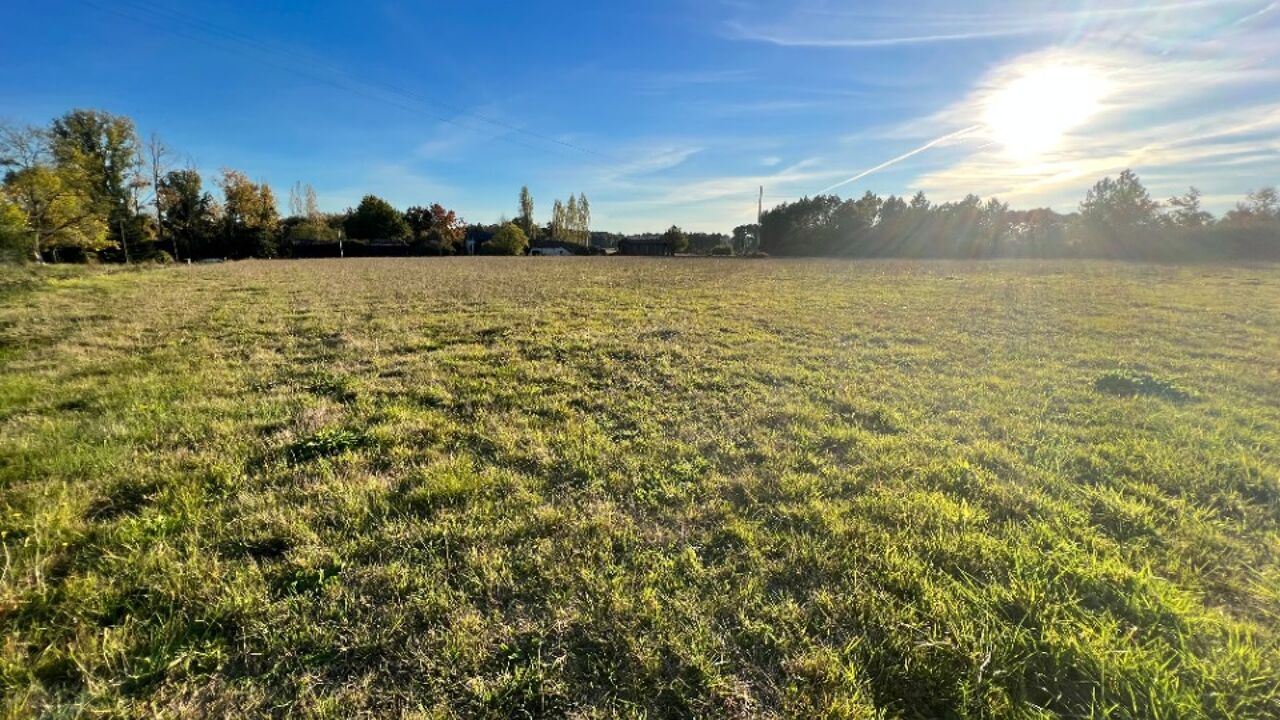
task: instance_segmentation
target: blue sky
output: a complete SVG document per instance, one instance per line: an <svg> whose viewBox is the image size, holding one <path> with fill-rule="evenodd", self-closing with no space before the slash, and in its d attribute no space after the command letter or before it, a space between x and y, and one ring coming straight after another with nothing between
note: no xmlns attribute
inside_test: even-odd
<svg viewBox="0 0 1280 720"><path fill-rule="evenodd" d="M1094 180L1132 166L1160 198L1197 184L1217 212L1251 189L1280 182L1280 5L1262 0L1119 0L1115 2L823 2L651 0L647 2L228 2L180 3L169 0L48 0L7 6L0 24L0 118L40 124L72 107L94 107L132 116L145 136L154 131L211 179L220 167L234 167L271 183L281 197L295 181L312 182L325 209L340 210L375 192L401 207L439 201L478 223L513 215L520 185L529 184L544 223L554 198L583 191L592 199L594 227L626 232L659 230L675 222L690 230L725 231L754 219L757 187L764 184L767 204L818 192L882 165L886 166L834 190L844 195L926 192L938 202L971 193L1008 199L1014 206L1072 208Z"/></svg>

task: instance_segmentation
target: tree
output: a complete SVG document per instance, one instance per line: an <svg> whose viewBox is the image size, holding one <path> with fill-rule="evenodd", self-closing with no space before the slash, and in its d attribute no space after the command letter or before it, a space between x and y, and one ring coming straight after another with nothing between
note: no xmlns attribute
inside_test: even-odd
<svg viewBox="0 0 1280 720"><path fill-rule="evenodd" d="M527 186L523 186L521 190L519 199L520 211L517 221L519 225L529 240L533 240L536 236L537 227L534 220L534 202L531 194Z"/></svg>
<svg viewBox="0 0 1280 720"><path fill-rule="evenodd" d="M0 260L21 261L31 258L33 243L32 235L26 224L26 217L21 208L6 197L4 193L0 191Z"/></svg>
<svg viewBox="0 0 1280 720"><path fill-rule="evenodd" d="M174 261L180 259L177 237L167 235L164 220L164 202L165 198L161 190L161 184L169 169L168 164L169 151L157 134L153 133L146 147L148 165L151 175L151 183L156 222L156 240L158 244L163 244L164 240L168 237Z"/></svg>
<svg viewBox="0 0 1280 720"><path fill-rule="evenodd" d="M1167 201L1172 210L1166 216L1170 224L1174 227L1182 229L1198 229L1209 225L1213 220L1212 214L1202 209L1201 204L1201 191L1195 187L1190 187L1186 193L1180 196L1172 197Z"/></svg>
<svg viewBox="0 0 1280 720"><path fill-rule="evenodd" d="M1265 187L1247 194L1245 201L1237 204L1235 208L1227 213L1223 220L1224 224L1231 227L1255 227L1276 224L1280 224L1280 194L1275 187Z"/></svg>
<svg viewBox="0 0 1280 720"><path fill-rule="evenodd" d="M773 255L819 255L834 254L839 246L839 225L837 221L837 211L845 204L835 195L820 195L812 198L807 197L791 203L784 203L765 213L762 217L760 232L764 240L763 250Z"/></svg>
<svg viewBox="0 0 1280 720"><path fill-rule="evenodd" d="M430 226L426 233L426 241L428 246L434 248L438 254L451 254L455 252L458 244L465 237L466 229L465 223L458 217L454 211L446 209L438 203L432 205L430 209Z"/></svg>
<svg viewBox="0 0 1280 720"><path fill-rule="evenodd" d="M689 239L685 232L675 225L672 225L660 238L672 247L673 252L683 252L689 247Z"/></svg>
<svg viewBox="0 0 1280 720"><path fill-rule="evenodd" d="M1099 181L1088 192L1079 209L1081 221L1095 230L1114 234L1114 232L1154 226L1157 221L1158 203L1153 200L1135 173L1130 170L1124 170L1117 179L1105 178Z"/></svg>
<svg viewBox="0 0 1280 720"><path fill-rule="evenodd" d="M571 194L564 208L565 239L570 242L579 243L580 237L578 231L580 224L580 213L577 198Z"/></svg>
<svg viewBox="0 0 1280 720"><path fill-rule="evenodd" d="M506 223L499 228L485 245L492 250L497 254L510 255L523 255L529 244L527 237L521 228L515 223Z"/></svg>
<svg viewBox="0 0 1280 720"><path fill-rule="evenodd" d="M411 233L411 237L414 242L426 244L427 234L430 229L432 217L430 207L414 206L404 212L404 218L410 229Z"/></svg>
<svg viewBox="0 0 1280 720"><path fill-rule="evenodd" d="M218 206L213 197L202 189L202 178L195 169L171 170L160 178L156 191L160 198L158 204L162 209L160 220L160 232L169 239L174 248L175 258L201 256L207 254L217 254L211 246L218 229Z"/></svg>
<svg viewBox="0 0 1280 720"><path fill-rule="evenodd" d="M553 206L553 210L551 222L551 235L553 240L558 241L564 241L567 227L565 206L559 199L555 199Z"/></svg>
<svg viewBox="0 0 1280 720"><path fill-rule="evenodd" d="M51 251L56 257L60 250L71 250L82 253L96 252L111 246L105 220L86 191L84 179L78 175L76 168L61 168L45 165L38 165L7 174L4 188L7 202L17 207L25 217L26 237L30 243L29 254L37 262L45 262L45 251Z"/></svg>
<svg viewBox="0 0 1280 720"><path fill-rule="evenodd" d="M87 187L90 199L98 211L107 216L114 242L120 246L125 261L130 262L129 229L131 216L136 215L135 196L141 163L137 134L132 119L102 111L76 109L53 121L49 131L53 156L59 166L77 168Z"/></svg>
<svg viewBox="0 0 1280 720"><path fill-rule="evenodd" d="M17 170L27 169L40 165L46 165L52 162L49 133L44 129L28 125L14 125L0 122L0 166Z"/></svg>
<svg viewBox="0 0 1280 720"><path fill-rule="evenodd" d="M322 214L319 209L317 197L314 189L309 183L305 184L298 180L290 189L289 202L289 211L291 216L316 221L321 219Z"/></svg>
<svg viewBox="0 0 1280 720"><path fill-rule="evenodd" d="M392 240L401 241L408 240L412 235L411 227L406 221L404 216L388 202L374 195L366 195L353 213L347 218L345 226L347 237L362 240Z"/></svg>
<svg viewBox="0 0 1280 720"><path fill-rule="evenodd" d="M93 201L90 185L82 167L77 164L56 165L51 133L37 127L0 124L0 166L8 167L0 194L5 206L6 241L10 248L38 262L45 262L45 251L51 251L56 259L61 249L83 254L95 252L107 247L105 217Z"/></svg>
<svg viewBox="0 0 1280 720"><path fill-rule="evenodd" d="M744 255L757 249L758 245L759 229L759 225L753 224L742 225L735 227L732 233L732 242L736 252L740 254Z"/></svg>
<svg viewBox="0 0 1280 720"><path fill-rule="evenodd" d="M230 169L223 169L220 184L224 191L223 224L228 254L233 257L273 257L277 254L276 233L280 223L274 194L266 183L254 183L242 172Z"/></svg>
<svg viewBox="0 0 1280 720"><path fill-rule="evenodd" d="M590 246L590 230L591 218L590 205L585 193L580 193L578 201L578 223L577 230L579 243L586 246Z"/></svg>

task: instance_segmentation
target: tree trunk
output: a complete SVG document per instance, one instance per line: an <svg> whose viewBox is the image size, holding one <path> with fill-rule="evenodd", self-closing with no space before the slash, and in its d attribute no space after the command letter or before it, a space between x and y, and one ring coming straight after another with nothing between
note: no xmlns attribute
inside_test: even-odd
<svg viewBox="0 0 1280 720"><path fill-rule="evenodd" d="M118 227L120 234L120 240L124 255L125 264L130 264L131 262L129 250L123 221L122 219L118 221Z"/></svg>

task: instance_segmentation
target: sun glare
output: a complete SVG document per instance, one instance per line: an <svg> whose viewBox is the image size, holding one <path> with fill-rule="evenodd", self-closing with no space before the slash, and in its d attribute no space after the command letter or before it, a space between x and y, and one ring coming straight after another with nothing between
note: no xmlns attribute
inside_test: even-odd
<svg viewBox="0 0 1280 720"><path fill-rule="evenodd" d="M1087 66L1058 63L1028 69L992 93L985 104L984 123L989 129L994 140L1003 146L1010 155L1022 159L1034 158L1060 146L1066 133L1084 124L1100 110L1102 101L1109 92L1108 83L1096 70Z"/></svg>

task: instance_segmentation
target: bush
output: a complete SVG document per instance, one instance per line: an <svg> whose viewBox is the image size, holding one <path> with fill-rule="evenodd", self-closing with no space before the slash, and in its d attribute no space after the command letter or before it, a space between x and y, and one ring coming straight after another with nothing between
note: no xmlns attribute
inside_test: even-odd
<svg viewBox="0 0 1280 720"><path fill-rule="evenodd" d="M716 256L732 256L733 252L732 247L722 245L713 248L711 251L711 255Z"/></svg>
<svg viewBox="0 0 1280 720"><path fill-rule="evenodd" d="M497 230L493 237L485 244L494 254L507 255L523 255L530 244L523 230L513 223L508 223Z"/></svg>

